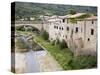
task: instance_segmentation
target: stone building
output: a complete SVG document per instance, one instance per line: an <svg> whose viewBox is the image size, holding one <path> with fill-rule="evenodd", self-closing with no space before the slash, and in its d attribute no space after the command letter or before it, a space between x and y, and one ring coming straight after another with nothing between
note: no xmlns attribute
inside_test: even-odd
<svg viewBox="0 0 100 75"><path fill-rule="evenodd" d="M79 18L85 15L87 14L85 13L78 13L73 15L59 16L55 16L57 15L48 18L46 17L45 19L45 16L43 22L44 30L46 30L49 34L49 40L51 41L59 39L60 41L65 40L68 45L69 48L73 51L78 51L81 55L81 53L94 54L96 52L97 44L97 17L93 15L91 15L85 18Z"/></svg>

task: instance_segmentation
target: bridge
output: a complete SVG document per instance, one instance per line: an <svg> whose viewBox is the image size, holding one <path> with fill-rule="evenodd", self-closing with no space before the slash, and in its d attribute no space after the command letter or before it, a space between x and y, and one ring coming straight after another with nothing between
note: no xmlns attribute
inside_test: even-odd
<svg viewBox="0 0 100 75"><path fill-rule="evenodd" d="M15 26L28 26L37 28L40 32L41 31L43 27L43 23L41 22L35 23L37 22L31 21L15 21Z"/></svg>

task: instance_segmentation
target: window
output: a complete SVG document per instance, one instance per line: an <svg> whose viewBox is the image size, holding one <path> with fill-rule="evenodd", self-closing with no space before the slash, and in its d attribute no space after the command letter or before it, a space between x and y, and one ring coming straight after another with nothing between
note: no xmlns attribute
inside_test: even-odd
<svg viewBox="0 0 100 75"><path fill-rule="evenodd" d="M63 31L63 26L62 29Z"/></svg>
<svg viewBox="0 0 100 75"><path fill-rule="evenodd" d="M88 38L88 41L90 41L90 38Z"/></svg>
<svg viewBox="0 0 100 75"><path fill-rule="evenodd" d="M53 27L56 28L56 26Z"/></svg>
<svg viewBox="0 0 100 75"><path fill-rule="evenodd" d="M61 27L58 28L61 30Z"/></svg>
<svg viewBox="0 0 100 75"><path fill-rule="evenodd" d="M94 21L92 19L92 24L94 24Z"/></svg>
<svg viewBox="0 0 100 75"><path fill-rule="evenodd" d="M76 34L78 31L78 27L76 27Z"/></svg>
<svg viewBox="0 0 100 75"><path fill-rule="evenodd" d="M56 28L58 29L58 25Z"/></svg>
<svg viewBox="0 0 100 75"><path fill-rule="evenodd" d="M94 35L94 29L91 29L91 35Z"/></svg>
<svg viewBox="0 0 100 75"><path fill-rule="evenodd" d="M69 31L69 27L67 27L67 31Z"/></svg>
<svg viewBox="0 0 100 75"><path fill-rule="evenodd" d="M65 19L63 19L63 24L65 21Z"/></svg>

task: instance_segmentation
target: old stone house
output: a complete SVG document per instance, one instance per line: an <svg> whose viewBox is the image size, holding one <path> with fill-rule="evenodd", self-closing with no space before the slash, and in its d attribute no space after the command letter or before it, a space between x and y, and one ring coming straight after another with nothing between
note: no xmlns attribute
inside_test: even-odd
<svg viewBox="0 0 100 75"><path fill-rule="evenodd" d="M97 17L93 15L90 16L83 19L77 18L79 17L86 14L87 13L78 13L73 15L59 16L55 16L57 15L47 18L47 16L45 20L44 18L44 25L43 25L45 30L49 33L49 40L51 41L59 39L60 41L65 40L68 45L69 48L73 51L78 51L82 53L87 52L87 54L92 54L96 53L97 43ZM70 21L72 20L73 22Z"/></svg>

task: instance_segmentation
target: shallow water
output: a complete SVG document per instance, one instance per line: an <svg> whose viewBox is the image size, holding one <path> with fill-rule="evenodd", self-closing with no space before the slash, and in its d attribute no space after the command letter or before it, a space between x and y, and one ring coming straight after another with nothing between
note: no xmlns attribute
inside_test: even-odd
<svg viewBox="0 0 100 75"><path fill-rule="evenodd" d="M30 50L29 52L21 53L16 53L15 55L15 67L16 73L26 73L31 72L29 73L34 72L40 72L40 65L39 67L40 63L39 65L36 55L37 57L37 55L41 57L46 55L47 54L46 51L41 50L43 51L34 51ZM14 62L12 63L13 65L14 63ZM12 53L12 55L13 55L13 54Z"/></svg>
<svg viewBox="0 0 100 75"><path fill-rule="evenodd" d="M56 71L61 70L63 69L59 66L58 65L58 64L52 57L48 55L47 51L43 50L36 51L32 50L32 45L28 42L27 38L28 39L27 37L22 35L22 36L16 38L18 38L28 46L28 52L16 52L14 56L14 54L12 51L12 56L11 54L12 58L12 62L11 60L12 63L11 64L14 69L15 67L15 72L18 73L26 73L39 72L52 71Z"/></svg>
<svg viewBox="0 0 100 75"><path fill-rule="evenodd" d="M38 52L31 50L32 49L32 45L28 41L26 36L20 36L20 37L16 37L19 38L21 41L24 42L29 48L28 48L29 50L28 52L23 52L23 53L17 52L15 53L15 56L14 53L12 53L12 57L13 57L13 59L12 59L12 65L15 68L16 73L27 73L27 72L30 72L31 73L31 72L39 72L40 70L39 64L37 59L37 57L36 57L37 53L39 53L41 56L44 55L45 51L44 51L44 54L43 51L42 52L41 51L38 51ZM14 57L16 58L14 59ZM15 61L14 61L15 60Z"/></svg>

